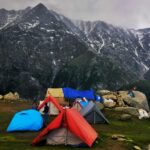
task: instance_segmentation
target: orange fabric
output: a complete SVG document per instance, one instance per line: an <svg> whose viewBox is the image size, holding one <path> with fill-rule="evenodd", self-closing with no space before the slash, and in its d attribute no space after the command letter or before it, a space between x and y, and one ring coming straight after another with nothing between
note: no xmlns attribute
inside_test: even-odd
<svg viewBox="0 0 150 150"><path fill-rule="evenodd" d="M53 96L49 96L46 98L45 99L42 104L38 106L38 110L40 110L43 106L44 108L45 103L50 102L51 102L57 107L59 111L62 111L62 108L55 98L51 97Z"/></svg>
<svg viewBox="0 0 150 150"><path fill-rule="evenodd" d="M97 134L96 132L91 126L81 115L76 109L72 108L65 108L63 109L60 105L56 106L59 108L60 112L60 114L44 129L32 142L32 144L35 144L39 142L42 137L46 135L51 131L58 128L62 125L75 135L78 137L85 143L90 147L91 147L93 143L96 139L98 135ZM43 105L39 106L39 109L43 107L46 102L50 100L55 101L55 99L51 97L49 97L44 101L45 103Z"/></svg>
<svg viewBox="0 0 150 150"><path fill-rule="evenodd" d="M98 135L97 134L96 132L91 126L80 114L76 109L72 108L70 109L66 109L66 120L67 128L73 133L77 136L83 141L90 147L91 147L93 143L96 139Z"/></svg>
<svg viewBox="0 0 150 150"><path fill-rule="evenodd" d="M60 127L62 122L63 116L64 113L62 112L47 126L33 141L32 142L33 146L34 145L39 142L41 138L47 134L49 132L54 129L56 129Z"/></svg>

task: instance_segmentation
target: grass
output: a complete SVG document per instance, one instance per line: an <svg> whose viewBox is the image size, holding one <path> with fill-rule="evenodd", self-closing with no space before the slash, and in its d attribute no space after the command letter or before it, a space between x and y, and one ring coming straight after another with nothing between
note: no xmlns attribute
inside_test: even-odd
<svg viewBox="0 0 150 150"><path fill-rule="evenodd" d="M128 150L133 149L133 146L136 145L140 146L142 149L146 149L147 145L150 144L150 120L139 120L135 118L132 118L132 120L126 121L120 121L119 119L120 113L116 112L112 110L105 110L104 115L109 119L110 123L110 125L104 124L99 124L93 125L93 126L98 133L99 137L97 141L93 146L91 149L94 150ZM56 150L72 150L72 148L68 146L42 146L38 147L34 146L31 146L31 141L37 136L40 131L38 132L21 132L7 133L6 130L14 114L18 111L31 108L31 103L27 102L13 102L15 103L7 102L0 102L0 150L14 150L18 149L23 150L47 150L51 149ZM111 139L112 134L124 134L129 141L125 142L116 141ZM90 148L76 148L74 149L81 150L86 150Z"/></svg>

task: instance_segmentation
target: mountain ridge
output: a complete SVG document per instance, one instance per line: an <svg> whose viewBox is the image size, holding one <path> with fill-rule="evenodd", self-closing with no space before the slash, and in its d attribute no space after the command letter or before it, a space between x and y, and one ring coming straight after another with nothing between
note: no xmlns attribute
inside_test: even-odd
<svg viewBox="0 0 150 150"><path fill-rule="evenodd" d="M44 95L44 91L49 87L54 87L71 86L82 89L90 87L91 88L119 88L123 84L145 78L144 74L150 69L150 55L149 34L144 30L134 30L126 29L114 26L101 21L87 22L82 21L77 24L68 18L52 10L48 10L44 5L40 3L34 7L25 9L20 11L20 15L16 10L17 17L8 22L4 13L4 18L1 12L0 17L5 19L0 21L0 65L0 85L1 83L0 92L6 92L4 91L16 90L24 97L30 97L28 96L36 97ZM25 83L26 86L22 85Z"/></svg>

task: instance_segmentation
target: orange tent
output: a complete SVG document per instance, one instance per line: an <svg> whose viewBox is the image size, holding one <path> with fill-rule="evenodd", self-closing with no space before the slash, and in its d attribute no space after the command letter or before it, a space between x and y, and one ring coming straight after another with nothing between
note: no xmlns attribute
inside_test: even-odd
<svg viewBox="0 0 150 150"><path fill-rule="evenodd" d="M60 113L40 134L32 141L33 146L39 143L43 138L45 139L48 137L53 138L52 142L53 141L56 140L56 142L52 144L60 144L59 142L60 140L62 145L63 144L70 145L76 143L83 143L91 147L97 137L97 133L96 132L91 126L80 114L76 109L72 108L66 108L62 109L62 107ZM69 134L64 135L65 132L63 130L65 129L67 132ZM54 138L55 134L57 134L58 135ZM61 140L59 138L58 140L58 136L60 138L61 136ZM69 137L66 136L69 135ZM71 138L73 139L68 139ZM61 129L62 127L62 130ZM58 132L55 132L56 131ZM47 140L48 142L48 139Z"/></svg>

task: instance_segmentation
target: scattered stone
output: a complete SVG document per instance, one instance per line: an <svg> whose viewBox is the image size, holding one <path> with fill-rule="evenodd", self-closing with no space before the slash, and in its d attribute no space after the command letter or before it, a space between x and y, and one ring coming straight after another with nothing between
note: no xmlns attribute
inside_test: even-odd
<svg viewBox="0 0 150 150"><path fill-rule="evenodd" d="M150 143L148 146L148 150L150 150Z"/></svg>
<svg viewBox="0 0 150 150"><path fill-rule="evenodd" d="M136 150L142 150L139 146L135 145L133 148Z"/></svg>
<svg viewBox="0 0 150 150"><path fill-rule="evenodd" d="M121 141L126 141L126 139L124 138L119 138L116 140Z"/></svg>
<svg viewBox="0 0 150 150"><path fill-rule="evenodd" d="M120 120L123 121L131 120L132 116L129 114L123 114L120 116Z"/></svg>
<svg viewBox="0 0 150 150"><path fill-rule="evenodd" d="M133 142L133 140L131 139L126 139L127 142Z"/></svg>
<svg viewBox="0 0 150 150"><path fill-rule="evenodd" d="M113 109L116 111L117 111L125 113L138 117L139 115L138 109L133 107L117 107Z"/></svg>
<svg viewBox="0 0 150 150"><path fill-rule="evenodd" d="M112 137L112 139L116 140L120 138L125 138L125 135L119 134L114 134L110 137Z"/></svg>
<svg viewBox="0 0 150 150"><path fill-rule="evenodd" d="M0 100L4 99L3 98L3 95L0 95Z"/></svg>

